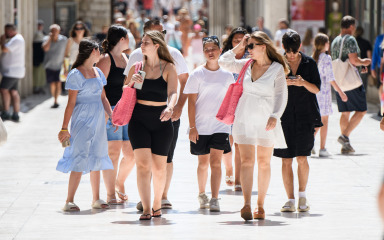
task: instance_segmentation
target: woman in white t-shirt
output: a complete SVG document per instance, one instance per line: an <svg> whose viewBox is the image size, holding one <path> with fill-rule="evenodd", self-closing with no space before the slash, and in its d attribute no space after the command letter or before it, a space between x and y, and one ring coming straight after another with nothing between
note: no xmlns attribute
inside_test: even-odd
<svg viewBox="0 0 384 240"><path fill-rule="evenodd" d="M236 109L232 134L235 142L239 146L241 161L241 185L244 197L244 206L241 211L241 215L244 220L261 219L265 219L264 204L265 197L269 186L271 173L270 162L274 148L286 148L284 134L280 123L280 119L286 107L288 96L288 90L285 75L289 72L288 67L283 57L279 54L274 46L272 40L263 32L257 31L250 35L246 34L239 44L231 50L223 54L219 59L220 66L233 73L239 73L248 60L246 59L236 59L236 53L243 51L247 46L249 54L253 61L245 72L243 83L243 92ZM251 204L251 200L255 159L255 153L257 149L258 177L258 197L257 206L252 217Z"/></svg>
<svg viewBox="0 0 384 240"><path fill-rule="evenodd" d="M229 85L234 82L233 75L229 72L222 69L218 64L218 60L221 53L219 41L216 36L203 38L203 49L206 60L205 64L198 67L192 72L187 82L184 93L188 95L188 111L190 128L189 129L189 135L191 151L192 155L198 155L198 175L199 197L200 208L207 208L209 203L210 212L219 212L220 210L218 199L219 190L221 181L221 159L223 154L231 151L229 140L230 126L220 122L216 119L216 115L224 98ZM205 189L208 176L208 169L209 165L211 169L211 187L212 197L210 201L205 193Z"/></svg>

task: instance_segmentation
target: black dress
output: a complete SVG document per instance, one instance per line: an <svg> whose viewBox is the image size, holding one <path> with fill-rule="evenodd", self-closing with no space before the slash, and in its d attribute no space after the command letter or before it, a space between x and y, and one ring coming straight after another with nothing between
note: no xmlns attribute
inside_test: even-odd
<svg viewBox="0 0 384 240"><path fill-rule="evenodd" d="M310 92L304 87L288 86L288 102L284 113L281 118L281 122L287 146L287 149L274 149L274 156L282 158L293 158L299 156L311 156L311 151L314 145L314 132L316 127L322 126L320 113L316 95ZM316 62L310 57L300 52L302 58L297 70L296 75L300 75L305 80L316 85L320 90L321 81ZM292 70L288 75L292 77Z"/></svg>

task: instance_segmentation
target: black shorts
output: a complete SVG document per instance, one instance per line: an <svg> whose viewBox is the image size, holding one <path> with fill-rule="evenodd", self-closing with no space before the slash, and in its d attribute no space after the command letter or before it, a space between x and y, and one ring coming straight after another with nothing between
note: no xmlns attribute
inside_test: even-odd
<svg viewBox="0 0 384 240"><path fill-rule="evenodd" d="M161 113L167 106L149 106L141 104L136 103L132 116L128 126L128 133L131 143L133 150L143 148L150 148L152 153L157 155L164 156L168 156L169 150L172 143L173 135L173 126L171 120L163 122L161 122L160 117Z"/></svg>
<svg viewBox="0 0 384 240"><path fill-rule="evenodd" d="M211 148L219 150L224 150L224 154L227 153L231 152L231 148L229 140L229 134L227 133L215 133L211 135L199 135L199 139L196 144L192 142L190 142L190 148L191 154L196 155L205 155L210 153Z"/></svg>
<svg viewBox="0 0 384 240"><path fill-rule="evenodd" d="M173 137L172 141L168 155L167 159L167 163L171 163L173 160L174 152L178 138L179 129L180 125L180 119L172 123L173 125Z"/></svg>
<svg viewBox="0 0 384 240"><path fill-rule="evenodd" d="M282 149L274 149L274 156L281 158L293 158L299 156L310 156L312 150L314 146L314 133L315 129L312 123L282 123L282 127L284 134L286 143L288 148Z"/></svg>
<svg viewBox="0 0 384 240"><path fill-rule="evenodd" d="M358 88L348 91L345 92L348 98L348 102L343 102L340 97L338 93L336 91L336 98L339 112L344 112L361 111L359 112L367 111L367 108L366 93L363 85Z"/></svg>
<svg viewBox="0 0 384 240"><path fill-rule="evenodd" d="M46 75L47 83L60 82L60 70L56 70L46 69Z"/></svg>
<svg viewBox="0 0 384 240"><path fill-rule="evenodd" d="M18 83L20 79L19 78L3 77L1 82L0 85L0 89L17 90L18 88Z"/></svg>

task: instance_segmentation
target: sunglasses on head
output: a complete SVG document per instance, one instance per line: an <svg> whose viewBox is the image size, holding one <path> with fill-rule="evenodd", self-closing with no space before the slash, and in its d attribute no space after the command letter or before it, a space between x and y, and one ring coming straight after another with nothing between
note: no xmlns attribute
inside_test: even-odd
<svg viewBox="0 0 384 240"><path fill-rule="evenodd" d="M261 43L252 43L247 45L247 49L253 50L251 49L253 49L255 45L265 45Z"/></svg>
<svg viewBox="0 0 384 240"><path fill-rule="evenodd" d="M219 43L219 40L217 36L210 36L202 38L202 42L204 43L209 40L213 40L215 43Z"/></svg>
<svg viewBox="0 0 384 240"><path fill-rule="evenodd" d="M232 33L235 34L239 33L243 34L247 34L247 33L244 29L240 28L236 28L234 32Z"/></svg>
<svg viewBox="0 0 384 240"><path fill-rule="evenodd" d="M84 30L84 27L79 27L81 28L76 27L76 28L73 29L76 30Z"/></svg>

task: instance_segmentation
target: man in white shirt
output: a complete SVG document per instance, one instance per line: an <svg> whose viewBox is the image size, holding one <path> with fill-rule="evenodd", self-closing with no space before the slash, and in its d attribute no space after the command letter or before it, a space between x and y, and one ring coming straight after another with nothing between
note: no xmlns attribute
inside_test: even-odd
<svg viewBox="0 0 384 240"><path fill-rule="evenodd" d="M180 51L168 45L168 50L175 61L175 65L180 85L179 97L176 105L173 112L172 119L174 130L174 135L171 148L168 155L167 163L167 174L166 183L164 191L162 198L162 209L172 209L172 204L168 200L167 196L171 181L173 172L173 158L174 150L176 146L180 124L180 118L184 104L185 104L187 97L183 92L188 78L189 74L188 68L184 58L180 52ZM143 61L143 55L140 47L131 53L127 66L124 72L125 75L128 75L130 69L136 62ZM144 27L144 32L151 30L154 30L162 32L163 31L163 27L159 21L148 21ZM139 202L137 206L138 210L142 210L141 202Z"/></svg>
<svg viewBox="0 0 384 240"><path fill-rule="evenodd" d="M285 33L289 30L289 22L285 19L280 19L278 25L279 23L279 30L276 31L274 41L275 39L275 44L280 53L284 53L284 51L282 47L282 38Z"/></svg>
<svg viewBox="0 0 384 240"><path fill-rule="evenodd" d="M0 90L4 107L1 116L2 120L7 120L11 119L17 122L19 121L20 99L18 91L18 84L19 80L25 76L25 43L24 39L21 34L18 34L17 31L16 26L12 24L6 24L4 28L4 33L0 38L1 50L2 52L0 57L1 73L3 77L0 86ZM12 117L9 112L11 99L13 104L13 112Z"/></svg>

